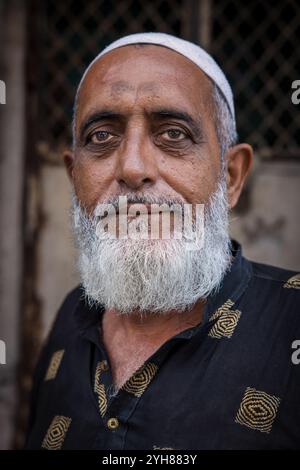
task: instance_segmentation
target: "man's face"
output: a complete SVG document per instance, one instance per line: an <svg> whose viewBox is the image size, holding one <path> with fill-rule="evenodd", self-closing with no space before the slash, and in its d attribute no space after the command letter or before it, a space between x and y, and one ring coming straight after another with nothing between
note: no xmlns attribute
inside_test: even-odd
<svg viewBox="0 0 300 470"><path fill-rule="evenodd" d="M145 47L127 46L109 52L96 62L89 71L81 87L78 102L76 122L76 140L72 176L76 195L89 212L93 210L99 202L109 197L131 192L147 193L178 198L187 203L207 203L211 194L215 191L221 168L220 149L212 116L211 84L203 72L189 60L177 53L164 47L149 45Z"/></svg>
<svg viewBox="0 0 300 470"><path fill-rule="evenodd" d="M183 56L166 48L157 46L136 47L131 45L114 50L101 57L89 70L80 88L76 112L76 137L73 153L65 152L65 163L74 185L73 210L73 226L76 243L79 250L79 271L86 295L91 302L115 309L121 313L183 311L218 288L231 260L230 241L228 230L228 202L233 193L237 201L248 166L245 143L226 153L226 172L222 170L220 150L214 123L211 82L199 68ZM168 204L205 204L204 229L204 245L201 244L201 228L196 233L198 240L191 251L185 239L136 240L99 236L97 207L102 204L122 196L129 196L130 202L159 203L161 199Z"/></svg>

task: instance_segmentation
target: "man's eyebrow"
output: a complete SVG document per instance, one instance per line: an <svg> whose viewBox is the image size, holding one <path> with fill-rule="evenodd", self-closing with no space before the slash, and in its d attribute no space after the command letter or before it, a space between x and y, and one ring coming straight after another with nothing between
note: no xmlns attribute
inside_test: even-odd
<svg viewBox="0 0 300 470"><path fill-rule="evenodd" d="M184 111L179 110L170 108L163 108L155 110L148 113L154 117L163 118L174 118L186 122L191 128L194 133L197 137L202 137L203 133L203 128L202 123L200 117L195 119L188 113Z"/></svg>
<svg viewBox="0 0 300 470"><path fill-rule="evenodd" d="M191 128L196 137L201 138L203 135L203 129L202 122L199 116L196 120L187 112L171 108L159 108L146 113L152 117L159 118L172 118L180 120L186 122ZM100 122L105 119L111 119L116 120L124 117L124 115L115 111L109 110L101 110L94 112L86 117L80 127L79 132L80 139L83 139L84 134L87 129L92 125Z"/></svg>
<svg viewBox="0 0 300 470"><path fill-rule="evenodd" d="M106 110L99 110L89 115L85 118L83 122L80 126L79 133L81 140L86 130L93 124L98 123L105 119L118 119L123 115L120 113L118 113L114 111Z"/></svg>

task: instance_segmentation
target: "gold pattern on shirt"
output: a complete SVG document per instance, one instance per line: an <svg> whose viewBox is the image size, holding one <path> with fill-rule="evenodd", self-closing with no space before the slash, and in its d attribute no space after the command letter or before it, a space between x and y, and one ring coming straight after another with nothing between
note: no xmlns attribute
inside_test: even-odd
<svg viewBox="0 0 300 470"><path fill-rule="evenodd" d="M246 390L236 417L235 422L260 431L261 432L270 433L275 418L277 413L280 402L280 399L275 396L270 395L265 392L256 390L257 389L248 387Z"/></svg>
<svg viewBox="0 0 300 470"><path fill-rule="evenodd" d="M53 380L56 376L62 360L65 350L63 349L64 350L59 350L54 353L51 358L45 377L45 381L49 380Z"/></svg>
<svg viewBox="0 0 300 470"><path fill-rule="evenodd" d="M158 369L157 365L153 363L147 363L140 368L122 387L122 389L128 392L133 394L139 398L144 392L154 377Z"/></svg>
<svg viewBox="0 0 300 470"><path fill-rule="evenodd" d="M218 308L214 314L210 317L210 321L217 320L210 330L208 336L219 339L223 337L231 338L232 335L236 327L241 315L241 310L231 310L231 308L235 303L229 298L222 306Z"/></svg>
<svg viewBox="0 0 300 470"><path fill-rule="evenodd" d="M103 418L107 410L107 399L104 385L102 384L98 384L97 391L98 395L98 399L99 409L101 415Z"/></svg>
<svg viewBox="0 0 300 470"><path fill-rule="evenodd" d="M51 423L49 427L42 443L42 448L50 450L57 450L61 449L63 443L67 432L71 423L72 419L64 416L55 416Z"/></svg>
<svg viewBox="0 0 300 470"><path fill-rule="evenodd" d="M223 313L227 313L234 304L234 302L230 299L228 299L223 305L216 310L214 314L210 317L209 321L212 321L220 317Z"/></svg>
<svg viewBox="0 0 300 470"><path fill-rule="evenodd" d="M106 371L108 367L107 365L107 361L105 360L101 360L103 361L98 362L96 369L94 387L94 391L98 394L97 387L100 382L101 371Z"/></svg>
<svg viewBox="0 0 300 470"><path fill-rule="evenodd" d="M285 288L289 288L300 289L300 273L299 273L288 279L285 283L283 287Z"/></svg>
<svg viewBox="0 0 300 470"><path fill-rule="evenodd" d="M100 383L100 376L102 371L107 370L107 362L104 360L98 363L96 369L94 386L94 390L98 397L99 412L103 418L107 410L107 399L104 384Z"/></svg>

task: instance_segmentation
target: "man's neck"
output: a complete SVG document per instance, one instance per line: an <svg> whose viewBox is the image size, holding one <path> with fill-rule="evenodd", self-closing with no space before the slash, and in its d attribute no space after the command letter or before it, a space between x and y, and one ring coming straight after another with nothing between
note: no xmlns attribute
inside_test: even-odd
<svg viewBox="0 0 300 470"><path fill-rule="evenodd" d="M142 317L139 312L132 312L128 315L120 314L118 311L111 309L106 310L102 318L102 339L108 355L112 369L113 384L116 388L120 388L144 363L151 356L168 340L175 335L202 322L205 301L198 301L190 311L183 312L171 311L165 314L153 314L153 312L145 312Z"/></svg>
<svg viewBox="0 0 300 470"><path fill-rule="evenodd" d="M120 314L116 309L107 309L104 314L103 319L103 330L118 332L128 338L136 338L137 340L156 343L167 339L184 330L192 327L202 322L205 300L199 300L189 311L179 312L175 310L162 314L161 313L145 312L141 313L137 311L132 312L129 314Z"/></svg>

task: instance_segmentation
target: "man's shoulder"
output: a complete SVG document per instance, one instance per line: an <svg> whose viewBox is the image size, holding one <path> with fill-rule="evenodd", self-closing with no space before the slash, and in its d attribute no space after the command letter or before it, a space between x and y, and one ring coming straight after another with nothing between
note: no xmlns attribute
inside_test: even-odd
<svg viewBox="0 0 300 470"><path fill-rule="evenodd" d="M300 270L298 271L291 270L277 266L253 261L250 261L253 269L253 274L257 277L263 278L279 282L285 282L294 277L297 276L299 277L299 283L300 281Z"/></svg>
<svg viewBox="0 0 300 470"><path fill-rule="evenodd" d="M276 266L252 261L250 261L252 267L253 277L263 284L271 286L275 289L280 289L283 294L290 295L292 292L296 294L300 301L300 270L298 271L291 270Z"/></svg>

